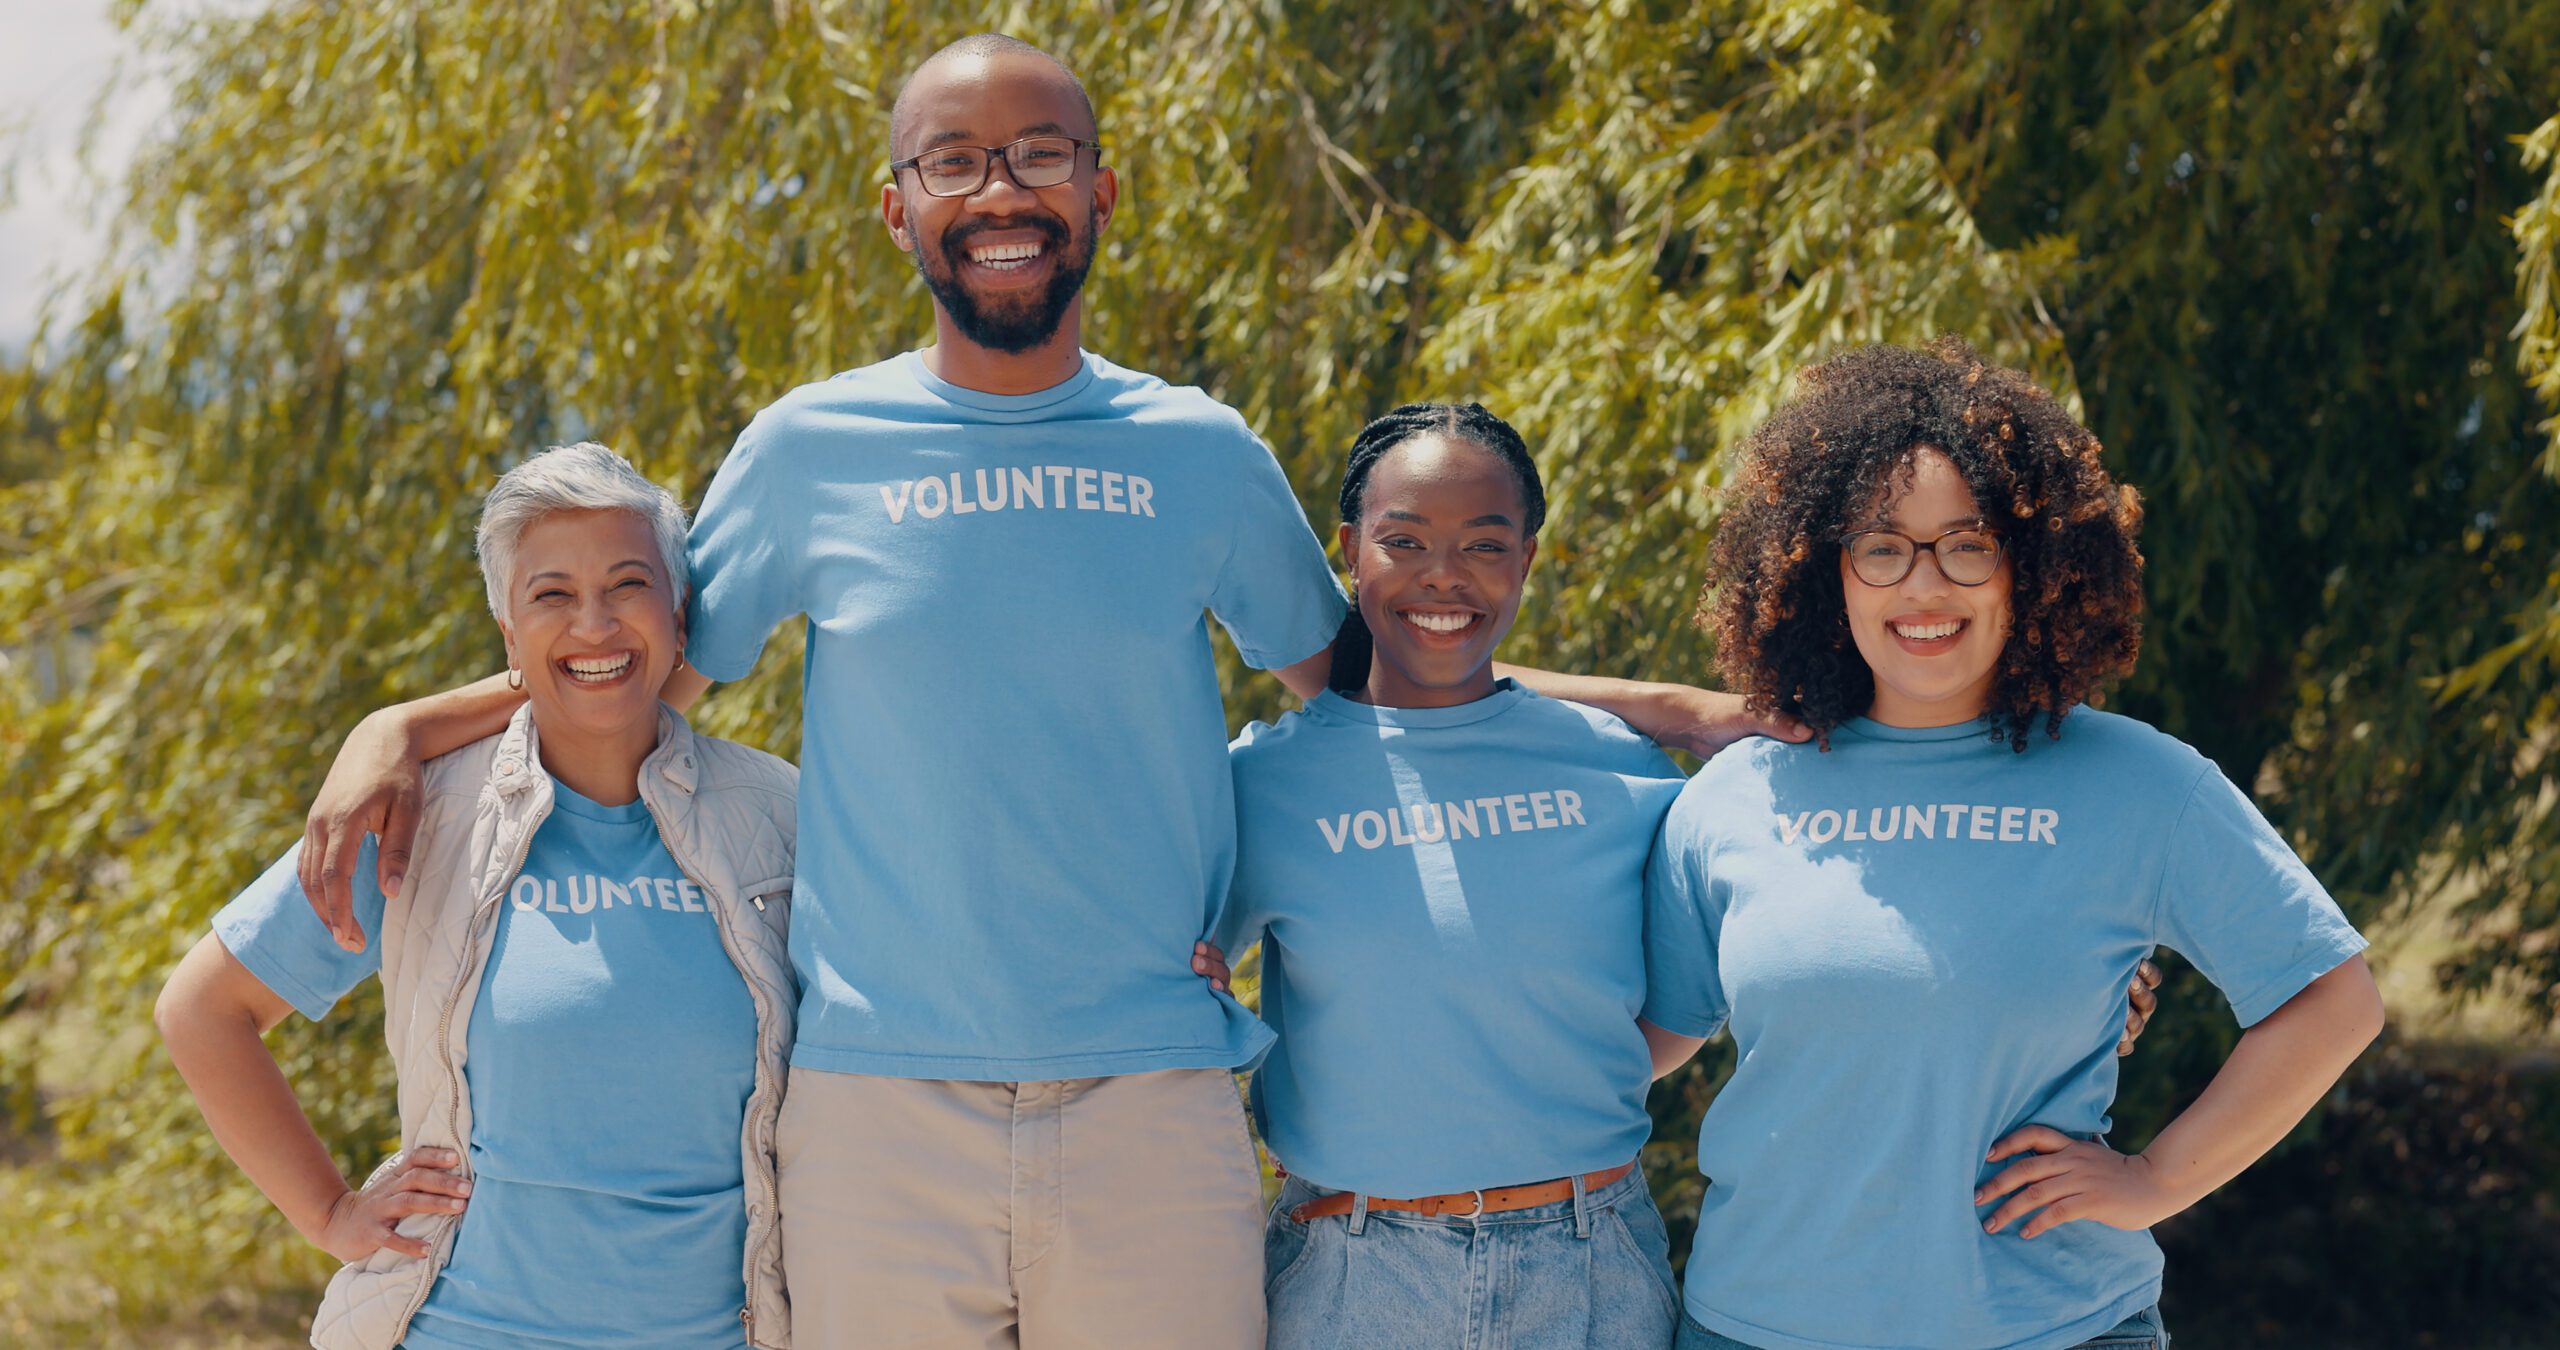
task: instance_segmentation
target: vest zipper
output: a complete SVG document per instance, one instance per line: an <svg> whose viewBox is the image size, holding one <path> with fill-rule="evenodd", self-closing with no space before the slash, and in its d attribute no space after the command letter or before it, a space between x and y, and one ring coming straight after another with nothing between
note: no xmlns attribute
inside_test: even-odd
<svg viewBox="0 0 2560 1350"><path fill-rule="evenodd" d="M439 1055L448 1073L451 1090L448 1102L448 1132L455 1137L455 1151L463 1161L459 1171L469 1177L468 1140L461 1135L457 1106L465 1089L461 1073L452 1066L450 1025L465 981L457 978L440 1011L438 1025ZM548 809L533 817L523 829L513 863L501 874L495 891L477 903L466 929L464 949L482 969L474 972L473 979L485 974L485 960L477 958L481 922L496 906L528 857L531 841L548 814ZM440 1260L398 1321L399 1335L405 1337L406 1329L431 1292L443 1264ZM459 1221L458 1217L446 1230L448 1238Z"/></svg>
<svg viewBox="0 0 2560 1350"><path fill-rule="evenodd" d="M751 1003L764 995L741 952L730 924L730 915L716 890L695 877L673 846L655 809L649 813L661 843L681 874L711 897L715 926L725 953L750 991ZM762 1225L750 1228L742 1259L742 1279L749 1300L755 1296L755 1254L763 1247L758 1228L768 1231L778 1220L778 1198L770 1167L761 1164L753 1170L764 1201ZM760 1104L773 1090L763 1043L769 1020L761 1011L757 1017L757 1043L754 1070L756 1085L751 1095L744 1123L752 1136L762 1115ZM770 1157L769 1141L754 1138L759 1158ZM741 1308L742 1328L752 1332L752 1308ZM763 908L760 896L755 901L760 913Z"/></svg>

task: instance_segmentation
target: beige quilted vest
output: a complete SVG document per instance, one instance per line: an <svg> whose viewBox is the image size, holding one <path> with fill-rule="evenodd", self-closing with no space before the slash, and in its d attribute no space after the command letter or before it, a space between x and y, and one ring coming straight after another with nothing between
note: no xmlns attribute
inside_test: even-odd
<svg viewBox="0 0 2560 1350"><path fill-rule="evenodd" d="M388 1041L396 1070L403 1148L444 1147L467 1158L473 1117L464 1074L465 1036L496 926L496 909L554 801L551 779L541 767L528 704L506 730L427 764L420 826L404 893L387 906L380 937ZM747 1228L743 1259L748 1301L739 1316L751 1346L788 1350L789 1308L782 1275L774 1147L798 995L785 950L795 834L796 769L777 757L693 733L680 714L661 708L659 742L640 768L639 792L676 864L707 895L725 949L749 987L758 1027L758 1058L741 1141L746 1182ZM388 1350L399 1343L448 1256L465 1214L409 1216L398 1231L431 1243L423 1260L383 1250L341 1268L328 1285L310 1335L316 1350Z"/></svg>

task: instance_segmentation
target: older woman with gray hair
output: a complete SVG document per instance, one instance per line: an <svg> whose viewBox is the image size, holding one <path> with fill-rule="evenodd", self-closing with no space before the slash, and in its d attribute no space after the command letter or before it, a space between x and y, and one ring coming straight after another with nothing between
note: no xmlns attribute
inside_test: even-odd
<svg viewBox="0 0 2560 1350"><path fill-rule="evenodd" d="M488 497L477 540L489 598L524 705L504 731L430 763L410 873L395 897L371 887L371 860L356 868L362 942L351 951L316 917L297 880L297 848L229 903L175 971L158 1003L159 1029L220 1144L304 1236L346 1262L326 1292L311 1335L317 1347L783 1347L790 1341L780 1262L773 1141L796 997L785 949L797 771L770 755L696 734L657 697L683 650L686 518L675 500L606 447L584 443L539 453L505 475ZM318 1019L367 975L380 975L397 1082L402 1152L352 1187L311 1128L260 1035L293 1011Z"/></svg>

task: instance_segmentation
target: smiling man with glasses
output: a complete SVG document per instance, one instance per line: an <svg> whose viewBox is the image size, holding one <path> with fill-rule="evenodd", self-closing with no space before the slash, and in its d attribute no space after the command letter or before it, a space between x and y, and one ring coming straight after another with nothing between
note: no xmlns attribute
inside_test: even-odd
<svg viewBox="0 0 2560 1350"><path fill-rule="evenodd" d="M1084 88L1052 57L1013 39L982 34L944 48L915 71L895 102L882 220L932 291L933 344L787 393L745 429L712 484L692 533L688 660L663 693L684 708L713 680L744 677L779 622L805 617L807 644L791 953L801 995L790 1085L780 1127L780 1209L799 1346L1260 1346L1263 1338L1259 1173L1231 1073L1256 1061L1272 1037L1191 955L1224 903L1236 846L1225 725L1205 614L1303 698L1323 690L1344 603L1278 463L1237 414L1201 392L1119 367L1081 349L1081 285L1120 196ZM477 738L505 721L518 697L494 679L367 719L312 810L304 883L346 942L346 871L366 830L380 831L386 890L405 867L419 760ZM1700 753L1760 727L1734 698L1682 688L1539 676L1541 691L1605 705L1645 730Z"/></svg>

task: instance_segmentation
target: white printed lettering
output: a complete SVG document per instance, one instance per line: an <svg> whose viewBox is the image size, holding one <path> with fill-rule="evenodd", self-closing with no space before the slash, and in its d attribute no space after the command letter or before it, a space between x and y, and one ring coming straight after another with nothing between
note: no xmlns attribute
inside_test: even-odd
<svg viewBox="0 0 2560 1350"><path fill-rule="evenodd" d="M1481 837L1483 832L1478 821L1475 801L1451 801L1443 804L1444 812L1449 823L1449 837L1453 840L1462 836L1470 838Z"/></svg>
<svg viewBox="0 0 2560 1350"><path fill-rule="evenodd" d="M628 908L633 902L632 895L629 889L616 882L603 880L601 892L598 897L599 908L609 910L617 902Z"/></svg>
<svg viewBox="0 0 2560 1350"><path fill-rule="evenodd" d="M1413 821L1411 839L1418 843L1438 843L1444 840L1446 827L1445 820L1438 808L1432 804L1424 803L1405 808L1412 813Z"/></svg>
<svg viewBox="0 0 2560 1350"><path fill-rule="evenodd" d="M1899 805L1771 814L1782 844L1824 844L1833 840L1883 842L1937 839L2058 845L2059 812L2053 809L1961 803L1904 803Z"/></svg>
<svg viewBox="0 0 2560 1350"><path fill-rule="evenodd" d="M967 496L960 474L956 471L950 474L952 506L951 510L953 515L972 513L980 508Z"/></svg>
<svg viewBox="0 0 2560 1350"><path fill-rule="evenodd" d="M1484 808L1483 816L1488 834L1498 836L1502 833L1501 822L1502 799L1498 797L1473 798L1473 803Z"/></svg>
<svg viewBox="0 0 2560 1350"><path fill-rule="evenodd" d="M1501 798L1505 811L1507 824L1514 833L1523 832L1533 828L1533 822L1527 811L1527 799L1525 794L1511 794Z"/></svg>
<svg viewBox="0 0 2560 1350"><path fill-rule="evenodd" d="M707 906L703 903L704 893L688 879L678 883L678 894L684 911L698 913L707 912Z"/></svg>
<svg viewBox="0 0 2560 1350"><path fill-rule="evenodd" d="M981 508L992 512L1006 509L1008 502L1008 482L1006 469L995 469L991 486L987 469L979 469L974 471L978 502Z"/></svg>
<svg viewBox="0 0 2560 1350"><path fill-rule="evenodd" d="M1042 467L1050 480L1052 489L1050 497L1057 509L1065 509L1069 506L1068 483L1075 473L1074 466L1051 465Z"/></svg>
<svg viewBox="0 0 2560 1350"><path fill-rule="evenodd" d="M926 519L939 518L948 508L946 488L942 478L930 477L917 481L913 486L913 507L918 516ZM931 490L930 502L928 502L927 489Z"/></svg>
<svg viewBox="0 0 2560 1350"><path fill-rule="evenodd" d="M1076 490L1075 500L1077 509L1089 511L1098 509L1097 481L1100 472L1092 468L1079 467L1074 470Z"/></svg>
<svg viewBox="0 0 2560 1350"><path fill-rule="evenodd" d="M1320 818L1316 822L1334 854L1342 853L1350 828L1350 818L1347 813L1338 816L1330 823Z"/></svg>
<svg viewBox="0 0 2560 1350"><path fill-rule="evenodd" d="M1141 514L1150 518L1155 516L1152 504L1152 480L1136 475L1128 475L1128 489L1129 509L1132 514Z"/></svg>
<svg viewBox="0 0 2560 1350"><path fill-rule="evenodd" d="M556 881L547 879L543 882L544 890L544 911L552 913L567 913L572 912L560 903L558 896L558 885Z"/></svg>
<svg viewBox="0 0 2560 1350"><path fill-rule="evenodd" d="M909 481L900 483L894 493L887 485L879 486L879 491L892 524L903 521L913 483Z"/></svg>
<svg viewBox="0 0 2560 1350"><path fill-rule="evenodd" d="M656 907L662 910L671 910L677 908L676 887L673 879L661 877L655 880L655 888L658 898Z"/></svg>
<svg viewBox="0 0 2560 1350"><path fill-rule="evenodd" d="M542 884L533 877L519 875L510 890L510 901L516 910L530 912L540 909L542 894Z"/></svg>
<svg viewBox="0 0 2560 1350"><path fill-rule="evenodd" d="M1014 501L1024 509L1045 507L1044 480L1038 468L1026 473L1022 468L1014 468L1009 471L1012 484L1012 490Z"/></svg>
<svg viewBox="0 0 2560 1350"><path fill-rule="evenodd" d="M1106 513L1126 513L1123 475L1108 470L1101 472L1101 507Z"/></svg>
<svg viewBox="0 0 2560 1350"><path fill-rule="evenodd" d="M573 876L565 879L564 885L569 895L569 908L572 913L583 914L592 912L596 907L596 893L595 878ZM581 881L587 882L586 886L579 885Z"/></svg>
<svg viewBox="0 0 2560 1350"><path fill-rule="evenodd" d="M1532 817L1536 827L1541 829L1556 828L1558 821L1554 809L1554 795L1548 792L1534 792L1528 795Z"/></svg>
<svg viewBox="0 0 2560 1350"><path fill-rule="evenodd" d="M1399 846L1410 846L1414 841L1412 836L1405 831L1405 812L1399 807L1386 814L1388 833L1387 842Z"/></svg>
<svg viewBox="0 0 2560 1350"><path fill-rule="evenodd" d="M1386 827L1384 819L1378 812L1372 810L1359 812L1354 818L1353 827L1355 839L1365 849L1374 849L1382 846L1386 840Z"/></svg>
<svg viewBox="0 0 2560 1350"><path fill-rule="evenodd" d="M1554 795L1561 823L1567 825L1587 825L1581 810L1581 798L1577 792L1558 788Z"/></svg>

